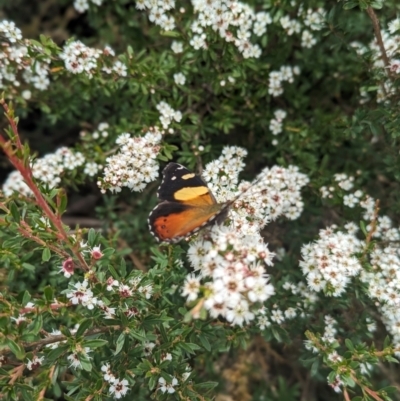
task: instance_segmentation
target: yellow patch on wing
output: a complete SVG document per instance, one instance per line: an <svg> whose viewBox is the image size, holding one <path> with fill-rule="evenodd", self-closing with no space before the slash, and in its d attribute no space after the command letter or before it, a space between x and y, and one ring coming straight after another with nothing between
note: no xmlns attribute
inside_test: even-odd
<svg viewBox="0 0 400 401"><path fill-rule="evenodd" d="M186 174L181 177L181 179L186 180L190 179L196 176L195 175L194 173L188 173L190 174Z"/></svg>
<svg viewBox="0 0 400 401"><path fill-rule="evenodd" d="M215 203L215 202L207 186L199 186L197 187L185 187L179 190L174 193L174 199L181 202L193 205L210 205Z"/></svg>

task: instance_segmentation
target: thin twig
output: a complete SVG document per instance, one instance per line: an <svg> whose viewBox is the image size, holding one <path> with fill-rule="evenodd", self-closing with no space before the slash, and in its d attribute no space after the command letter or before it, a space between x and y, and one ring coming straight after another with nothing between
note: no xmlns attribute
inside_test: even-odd
<svg viewBox="0 0 400 401"><path fill-rule="evenodd" d="M386 52L383 41L380 28L379 20L377 17L375 12L371 6L368 6L366 10L372 22L374 31L381 54L382 59L386 67L389 67L390 63L389 59ZM388 69L388 73L390 77L390 72Z"/></svg>

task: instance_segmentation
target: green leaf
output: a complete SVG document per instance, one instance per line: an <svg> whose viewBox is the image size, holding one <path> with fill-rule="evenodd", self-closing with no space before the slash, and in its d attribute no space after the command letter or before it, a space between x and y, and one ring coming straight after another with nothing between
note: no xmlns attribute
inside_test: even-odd
<svg viewBox="0 0 400 401"><path fill-rule="evenodd" d="M367 229L366 228L365 223L364 221L360 221L360 223L359 224L362 231L365 236L367 237L368 233Z"/></svg>
<svg viewBox="0 0 400 401"><path fill-rule="evenodd" d="M31 333L36 335L39 333L43 326L43 316L42 314L38 314L34 320L32 325L29 327L31 332Z"/></svg>
<svg viewBox="0 0 400 401"><path fill-rule="evenodd" d="M80 364L81 362L82 369L89 372L92 371L92 364L88 358L80 356L79 358Z"/></svg>
<svg viewBox="0 0 400 401"><path fill-rule="evenodd" d="M181 34L179 32L175 31L162 31L160 32L161 36L171 37L176 38L181 36Z"/></svg>
<svg viewBox="0 0 400 401"><path fill-rule="evenodd" d="M357 1L350 1L346 2L343 6L344 11L345 10L349 10L358 6L359 4L359 2Z"/></svg>
<svg viewBox="0 0 400 401"><path fill-rule="evenodd" d="M12 340L8 338L7 340L6 338L6 343L10 349L12 353L16 356L16 358L20 360L24 359L25 355L25 350L18 344Z"/></svg>
<svg viewBox="0 0 400 401"><path fill-rule="evenodd" d="M53 302L54 298L54 291L52 287L48 286L44 288L44 294L45 300L49 303Z"/></svg>
<svg viewBox="0 0 400 401"><path fill-rule="evenodd" d="M46 248L43 249L42 256L42 261L46 262L50 260L51 256L51 254L50 249L46 247Z"/></svg>
<svg viewBox="0 0 400 401"><path fill-rule="evenodd" d="M277 341L280 342L282 341L282 339L278 331L278 330L275 329L277 328L272 328L271 330L272 334Z"/></svg>
<svg viewBox="0 0 400 401"><path fill-rule="evenodd" d="M149 382L148 386L150 390L153 390L156 386L158 381L156 376L151 376L149 380Z"/></svg>
<svg viewBox="0 0 400 401"><path fill-rule="evenodd" d="M68 202L66 193L64 189L60 189L58 190L57 199L57 208L59 215L62 215L65 211L67 207L67 204Z"/></svg>
<svg viewBox="0 0 400 401"><path fill-rule="evenodd" d="M109 341L108 340L98 339L93 339L91 340L83 341L83 345L86 347L92 348L96 348L101 347L109 343Z"/></svg>
<svg viewBox="0 0 400 401"><path fill-rule="evenodd" d="M201 349L198 345L193 343L182 342L178 344L178 347L183 349L184 350L188 353L191 354L195 354L195 351Z"/></svg>
<svg viewBox="0 0 400 401"><path fill-rule="evenodd" d="M25 291L23 296L22 303L23 305L27 305L27 303L31 300L31 296L29 292L27 291Z"/></svg>
<svg viewBox="0 0 400 401"><path fill-rule="evenodd" d="M11 201L10 204L10 211L13 218L16 223L19 223L20 221L20 215L19 210L17 206L14 201Z"/></svg>
<svg viewBox="0 0 400 401"><path fill-rule="evenodd" d="M79 323L79 327L75 335L76 338L82 337L83 335L89 327L91 327L93 323L92 319L85 319Z"/></svg>
<svg viewBox="0 0 400 401"><path fill-rule="evenodd" d="M121 351L125 343L126 338L125 333L121 333L118 338L116 344L116 349L114 353L114 355L118 355Z"/></svg>
<svg viewBox="0 0 400 401"><path fill-rule="evenodd" d="M383 5L383 0L372 0L370 4L371 7L375 9L382 9Z"/></svg>
<svg viewBox="0 0 400 401"><path fill-rule="evenodd" d="M193 388L198 391L201 390L210 390L218 386L219 383L218 382L208 381L210 382L206 382L195 384L194 383Z"/></svg>
<svg viewBox="0 0 400 401"><path fill-rule="evenodd" d="M58 360L60 356L67 352L67 351L69 348L70 347L66 344L59 344L58 343L57 348L51 350L46 356L46 360L50 362L54 362Z"/></svg>
<svg viewBox="0 0 400 401"><path fill-rule="evenodd" d="M351 340L349 339L345 339L345 344L346 346L349 350L354 351L354 346Z"/></svg>
<svg viewBox="0 0 400 401"><path fill-rule="evenodd" d="M88 233L88 241L89 245L93 247L93 246L98 245L94 242L96 242L96 231L92 228L91 228Z"/></svg>
<svg viewBox="0 0 400 401"><path fill-rule="evenodd" d="M211 351L211 345L206 336L201 335L200 334L199 339L204 348L209 352Z"/></svg>
<svg viewBox="0 0 400 401"><path fill-rule="evenodd" d="M315 377L318 373L319 369L319 360L315 360L315 361L311 366L310 373L311 377Z"/></svg>

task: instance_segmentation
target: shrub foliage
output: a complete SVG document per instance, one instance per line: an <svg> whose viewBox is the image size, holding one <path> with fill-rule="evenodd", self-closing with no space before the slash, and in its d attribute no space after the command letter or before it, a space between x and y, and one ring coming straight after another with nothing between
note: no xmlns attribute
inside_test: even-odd
<svg viewBox="0 0 400 401"><path fill-rule="evenodd" d="M398 400L400 342L399 153L400 7L397 1L365 0L320 1L258 0L175 0L72 0L32 2L22 0L4 4L0 26L0 82L2 97L1 167L4 174L0 199L0 400L213 400ZM162 169L172 160L201 175L218 203L233 202L225 219L179 241L159 243L149 230L147 219L156 204ZM176 188L171 181L163 184L170 195Z"/></svg>

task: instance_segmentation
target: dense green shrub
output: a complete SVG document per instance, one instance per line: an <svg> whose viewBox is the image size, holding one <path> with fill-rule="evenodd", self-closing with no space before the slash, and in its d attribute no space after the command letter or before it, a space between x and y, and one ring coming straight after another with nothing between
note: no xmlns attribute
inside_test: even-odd
<svg viewBox="0 0 400 401"><path fill-rule="evenodd" d="M398 400L400 341L399 150L400 4L396 1L275 1L193 0L189 3L170 0L74 0L31 2L22 0L4 4L0 26L0 84L2 91L1 169L6 173L0 195L0 400L101 400L110 399L159 400ZM219 205L186 209L178 204L156 204L162 169L173 160L202 175ZM193 184L202 185L192 174L171 164L165 172L159 200L177 198L188 200L192 194L207 196L204 189L176 192ZM163 209L184 214L184 219L154 226ZM209 218L219 221L190 236L191 231ZM172 241L158 243L152 234Z"/></svg>

